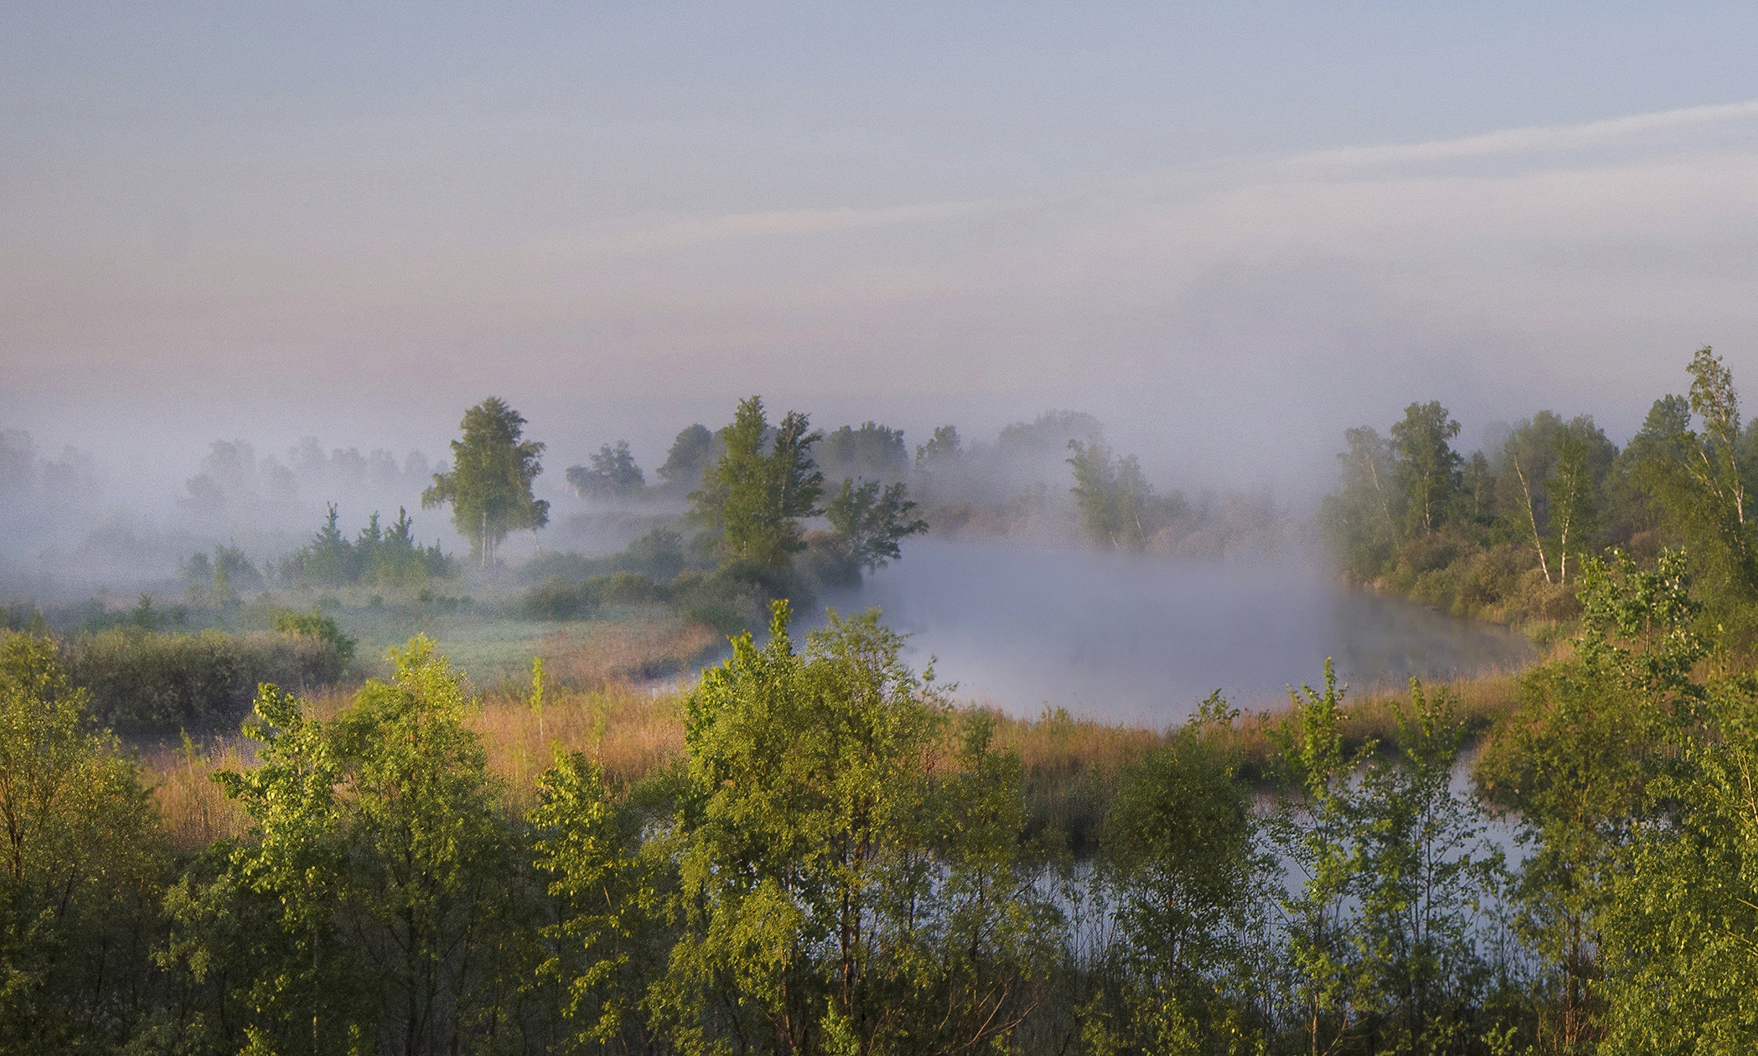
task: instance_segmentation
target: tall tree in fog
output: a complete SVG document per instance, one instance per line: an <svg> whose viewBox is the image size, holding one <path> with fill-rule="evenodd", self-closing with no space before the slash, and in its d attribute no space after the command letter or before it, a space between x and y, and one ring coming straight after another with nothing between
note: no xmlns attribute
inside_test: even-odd
<svg viewBox="0 0 1758 1056"><path fill-rule="evenodd" d="M931 470L938 464L952 462L962 455L961 440L955 425L949 424L935 428L929 441L925 444L916 446L915 466L918 471Z"/></svg>
<svg viewBox="0 0 1758 1056"><path fill-rule="evenodd" d="M1152 494L1134 454L1117 461L1109 449L1095 439L1087 443L1069 439L1068 447L1074 455L1066 460L1073 470L1075 483L1071 490L1080 509L1084 528L1095 541L1107 549L1116 548L1140 551L1153 531Z"/></svg>
<svg viewBox="0 0 1758 1056"><path fill-rule="evenodd" d="M1325 497L1321 507L1321 521L1335 551L1342 556L1346 573L1353 579L1364 582L1373 579L1395 547L1404 497L1396 482L1391 446L1372 427L1363 426L1345 431L1348 450L1337 455L1342 468L1342 487L1339 494Z"/></svg>
<svg viewBox="0 0 1758 1056"><path fill-rule="evenodd" d="M871 479L896 479L909 469L910 461L902 430L892 429L869 420L858 428L842 426L826 435L819 446L815 460L833 479L840 476L853 476Z"/></svg>
<svg viewBox="0 0 1758 1056"><path fill-rule="evenodd" d="M805 548L800 521L821 512L817 505L822 492L822 475L813 465L810 448L820 437L810 429L806 414L790 411L773 430L769 428L760 396L753 396L740 403L733 423L720 432L726 449L716 465L704 476L701 488L692 494L695 517L721 532L723 550L730 559L753 562L774 569L786 568L793 554Z"/></svg>
<svg viewBox="0 0 1758 1056"><path fill-rule="evenodd" d="M1656 402L1641 432L1632 440L1626 462L1629 477L1659 511L1665 533L1688 547L1715 619L1730 626L1749 626L1753 619L1746 606L1758 593L1758 561L1755 557L1746 486L1739 462L1741 438L1738 403L1730 372L1710 348L1699 349L1688 369L1693 379L1687 408L1701 419L1701 431L1692 428L1685 401L1675 396Z"/></svg>
<svg viewBox="0 0 1758 1056"><path fill-rule="evenodd" d="M918 504L906 498L906 486L900 481L882 488L878 481L866 481L857 485L853 478L845 478L840 492L827 503L825 514L835 534L853 560L872 572L901 556L899 543L902 538L929 530L928 522L910 517Z"/></svg>
<svg viewBox="0 0 1758 1056"><path fill-rule="evenodd" d="M1598 523L1600 495L1617 453L1615 448L1588 415L1566 421L1545 410L1512 430L1499 456L1502 507L1508 511L1511 530L1533 543L1540 569L1548 583L1567 582L1571 555L1584 553Z"/></svg>
<svg viewBox="0 0 1758 1056"><path fill-rule="evenodd" d="M546 445L540 442L520 440L526 420L496 396L467 411L461 423L463 439L452 441L453 465L450 471L433 474L433 485L422 493L423 509L452 503L454 523L461 534L472 541L472 552L485 568L491 565L496 547L511 530L540 528L547 523L548 503L532 496L532 482L541 471L540 457Z"/></svg>
<svg viewBox="0 0 1758 1056"><path fill-rule="evenodd" d="M702 424L693 424L676 435L665 462L657 469L658 476L670 487L690 491L699 485L714 456L714 435Z"/></svg>
<svg viewBox="0 0 1758 1056"><path fill-rule="evenodd" d="M1406 531L1412 534L1432 532L1444 522L1446 511L1460 483L1462 460L1448 442L1459 434L1460 426L1437 400L1425 404L1413 403L1407 407L1404 420L1391 426L1391 447L1396 459L1396 477L1406 499Z"/></svg>
<svg viewBox="0 0 1758 1056"><path fill-rule="evenodd" d="M619 440L614 447L607 444L590 457L590 468L578 465L568 468L565 475L568 483L576 494L584 498L626 498L638 496L645 487L645 476L636 463L626 440Z"/></svg>

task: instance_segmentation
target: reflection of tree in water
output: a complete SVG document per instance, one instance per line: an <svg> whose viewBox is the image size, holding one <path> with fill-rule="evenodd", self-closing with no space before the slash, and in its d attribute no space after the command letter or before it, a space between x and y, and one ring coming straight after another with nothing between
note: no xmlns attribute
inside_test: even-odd
<svg viewBox="0 0 1758 1056"><path fill-rule="evenodd" d="M1363 684L1399 684L1413 677L1436 680L1466 677L1479 672L1520 667L1536 658L1536 650L1524 636L1504 627L1445 614L1395 599L1355 594L1339 594L1332 601L1333 624L1338 645L1335 656L1340 673Z"/></svg>

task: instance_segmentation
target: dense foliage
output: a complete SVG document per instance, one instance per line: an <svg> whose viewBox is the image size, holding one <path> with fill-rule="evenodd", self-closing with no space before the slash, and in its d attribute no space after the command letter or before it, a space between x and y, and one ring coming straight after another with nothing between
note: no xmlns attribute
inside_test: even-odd
<svg viewBox="0 0 1758 1056"><path fill-rule="evenodd" d="M249 712L259 684L265 682L297 688L314 688L334 683L344 676L354 645L326 618L292 614L279 633L239 635L211 629L196 633L151 633L132 626L70 637L61 660L72 681L89 693L88 712L101 725L130 732L226 729L235 726Z"/></svg>
<svg viewBox="0 0 1758 1056"><path fill-rule="evenodd" d="M987 713L953 709L942 688L899 662L901 640L868 613L795 640L779 602L765 644L746 633L684 700L685 757L628 787L610 779L590 756L559 754L536 780L535 808L515 816L470 726L465 682L424 638L391 653L392 677L370 682L328 719L272 684L255 694L253 764L218 775L250 824L189 859L170 856L137 769L92 722L91 697L63 672L79 658L27 633L0 642L0 817L5 834L0 1051L258 1052L1033 1053L1737 1053L1757 1044L1758 817L1749 792L1758 764L1758 679L1723 661L1705 678L1702 661L1728 642L1701 633L1704 610L1683 552L1663 549L1650 564L1580 558L1581 632L1571 653L1526 672L1517 709L1489 731L1469 785L1459 780L1465 733L1448 694L1412 684L1391 745L1344 745L1348 698L1332 674L1294 694L1278 728L1270 783L1243 778L1233 711L1217 693L1122 777L1091 859L1070 861L1054 830L1028 840L1020 760L995 746Z"/></svg>
<svg viewBox="0 0 1758 1056"><path fill-rule="evenodd" d="M338 509L330 503L326 522L307 545L278 562L275 579L287 587L359 585L383 588L419 588L430 581L457 575L456 562L442 553L437 543L430 547L422 547L413 536L413 523L405 509L399 507L397 520L383 529L376 510L356 539L350 542L338 528Z"/></svg>
<svg viewBox="0 0 1758 1056"><path fill-rule="evenodd" d="M1517 423L1467 458L1452 448L1460 428L1439 403L1412 403L1384 437L1367 425L1346 431L1340 491L1324 499L1319 521L1346 577L1464 614L1516 622L1571 620L1579 614L1574 588L1589 557L1616 548L1648 563L1666 546L1689 548L1709 620L1749 636L1758 595L1758 573L1747 496L1758 477L1758 420L1742 427L1731 373L1711 349L1703 348L1690 361L1690 395L1657 399L1642 428L1621 452L1588 415L1566 420L1547 410Z"/></svg>

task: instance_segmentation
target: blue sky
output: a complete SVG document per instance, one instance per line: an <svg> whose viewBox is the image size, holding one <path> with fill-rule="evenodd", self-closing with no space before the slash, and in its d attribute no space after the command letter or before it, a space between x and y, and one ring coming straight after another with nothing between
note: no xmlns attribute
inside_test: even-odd
<svg viewBox="0 0 1758 1056"><path fill-rule="evenodd" d="M876 416L920 435L945 420L979 433L1052 406L1093 410L1168 483L1250 479L1294 495L1320 486L1343 428L1388 422L1410 400L1440 398L1465 420L1468 445L1491 418L1589 411L1626 435L1700 344L1715 343L1743 381L1758 374L1758 5L951 4L103 5L13 3L0 12L0 350L9 374L0 419L54 444L186 443L190 462L216 436L440 449L465 406L494 391L522 408L563 465L622 435L651 466L681 424L724 421L737 397L758 390L829 425Z"/></svg>

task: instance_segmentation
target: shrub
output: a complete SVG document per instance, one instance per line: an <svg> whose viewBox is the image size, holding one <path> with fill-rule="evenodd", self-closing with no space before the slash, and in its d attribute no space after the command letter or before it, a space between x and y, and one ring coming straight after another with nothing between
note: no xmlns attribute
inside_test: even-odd
<svg viewBox="0 0 1758 1056"><path fill-rule="evenodd" d="M862 569L859 561L839 538L831 533L814 532L808 534L806 550L800 556L797 566L800 573L808 582L817 584L821 588L830 588L858 586L862 579Z"/></svg>
<svg viewBox="0 0 1758 1056"><path fill-rule="evenodd" d="M577 584L561 576L551 576L539 585L528 590L522 599L521 608L526 618L548 620L564 620L575 619L588 614L597 607L597 598L581 584Z"/></svg>
<svg viewBox="0 0 1758 1056"><path fill-rule="evenodd" d="M71 638L64 648L64 661L72 682L91 691L91 714L98 723L124 732L170 732L182 729L206 730L234 726L248 714L259 683L268 682L285 686L314 687L334 683L343 676L348 662L336 642L322 637L257 634L243 636L212 630L194 634L157 634L115 629Z"/></svg>
<svg viewBox="0 0 1758 1056"><path fill-rule="evenodd" d="M661 597L675 607L686 623L709 626L722 635L733 636L754 625L760 625L765 599L748 585L719 573L705 574L695 570L688 570L663 589Z"/></svg>
<svg viewBox="0 0 1758 1056"><path fill-rule="evenodd" d="M356 643L354 639L342 633L336 621L315 608L311 613L300 613L289 610L284 610L276 614L273 621L273 631L283 635L316 639L333 644L345 663L351 662L355 652Z"/></svg>
<svg viewBox="0 0 1758 1056"><path fill-rule="evenodd" d="M657 594L654 584L647 576L628 571L620 571L594 577L581 584L581 590L592 597L600 604L633 604L655 600Z"/></svg>

